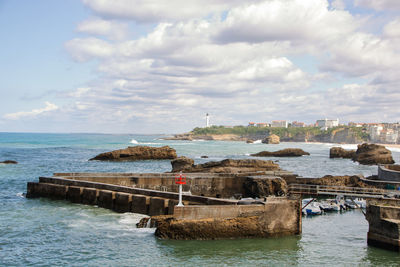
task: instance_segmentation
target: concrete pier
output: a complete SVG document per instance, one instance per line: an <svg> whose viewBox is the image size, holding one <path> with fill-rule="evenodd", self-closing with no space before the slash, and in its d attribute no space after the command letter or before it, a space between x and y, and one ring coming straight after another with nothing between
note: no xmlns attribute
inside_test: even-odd
<svg viewBox="0 0 400 267"><path fill-rule="evenodd" d="M173 184L174 176L165 177L163 173L154 178L155 174L141 174L135 177L125 174L74 174L65 175L59 174L52 177L40 177L38 182L28 182L27 187L27 198L43 197L55 199L64 199L75 203L94 205L121 213L126 212L132 212L152 216L154 222L157 226L157 235L162 238L181 239L204 239L227 238L266 237L301 234L301 209L300 200L281 197L268 198L264 205L237 205L239 200L224 198L222 196L230 197L243 194L243 182L248 181L249 177L242 174L235 176L231 174L194 174L191 184L187 185L186 191L192 190L204 193L211 196L188 194L183 195L184 207L178 207L178 193L166 191L168 189L177 190L177 186ZM140 187L156 186L158 182L160 191Z"/></svg>

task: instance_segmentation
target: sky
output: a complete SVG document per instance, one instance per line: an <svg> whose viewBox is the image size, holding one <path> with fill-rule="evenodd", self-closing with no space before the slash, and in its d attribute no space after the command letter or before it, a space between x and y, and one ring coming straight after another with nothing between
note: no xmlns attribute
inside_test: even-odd
<svg viewBox="0 0 400 267"><path fill-rule="evenodd" d="M309 124L323 118L338 119L342 122L400 122L400 0L134 0L37 0L33 1L13 0L0 0L0 132L127 133L179 133L205 126L205 114L209 112L212 125L246 125L250 122L270 122L274 120L302 121Z"/></svg>

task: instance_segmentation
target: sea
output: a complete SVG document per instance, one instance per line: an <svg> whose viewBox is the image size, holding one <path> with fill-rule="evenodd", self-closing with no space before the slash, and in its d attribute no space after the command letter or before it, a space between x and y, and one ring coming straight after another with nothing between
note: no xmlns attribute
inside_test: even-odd
<svg viewBox="0 0 400 267"><path fill-rule="evenodd" d="M362 174L366 176L377 174L377 166L364 166L347 159L329 159L329 149L337 144L315 143L283 143L276 145L269 145L258 142L252 144L224 141L162 141L163 135L102 134L0 133L0 160L15 160L19 163L15 165L0 164L0 266L400 266L400 254L368 246L367 241L368 224L361 211L355 210L303 218L302 235L265 239L235 239L200 241L161 240L155 237L153 228L137 229L136 224L144 215L129 213L120 214L98 207L44 199L28 199L24 197L27 181L38 181L38 177L51 175L56 172L165 172L171 170L170 161L102 162L88 160L100 153L129 146L144 145L157 147L167 145L176 149L178 155L190 157L198 163L229 158L250 158L250 154L265 150L273 151L285 148L300 148L312 154L298 158L264 158L276 161L281 168L306 177L321 177L325 175L349 175ZM400 162L400 150L393 147L392 152L396 162ZM340 145L346 149L355 148L355 145ZM200 156L210 157L205 159Z"/></svg>

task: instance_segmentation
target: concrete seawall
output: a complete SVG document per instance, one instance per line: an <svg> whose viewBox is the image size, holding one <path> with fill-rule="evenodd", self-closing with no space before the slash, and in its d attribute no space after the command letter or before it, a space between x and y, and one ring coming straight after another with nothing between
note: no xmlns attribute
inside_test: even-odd
<svg viewBox="0 0 400 267"><path fill-rule="evenodd" d="M368 200L367 211L366 216L369 223L368 240L368 244L374 246L400 252L400 200L390 199L382 199L378 200Z"/></svg>
<svg viewBox="0 0 400 267"><path fill-rule="evenodd" d="M176 207L172 216L161 216L154 218L157 226L156 235L161 238L186 240L191 239L206 239L237 238L262 238L289 235L296 235L301 233L301 208L299 200L291 200L284 198L268 198L264 205L246 205L242 206L238 205L220 206L198 206Z"/></svg>

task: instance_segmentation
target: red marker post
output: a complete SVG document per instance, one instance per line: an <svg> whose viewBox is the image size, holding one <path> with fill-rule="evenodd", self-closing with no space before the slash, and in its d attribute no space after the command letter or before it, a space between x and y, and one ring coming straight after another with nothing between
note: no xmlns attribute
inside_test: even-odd
<svg viewBox="0 0 400 267"><path fill-rule="evenodd" d="M177 206L184 206L182 202L182 185L185 184L186 184L186 176L183 175L181 170L180 173L176 175L175 176L175 184L178 184L179 186L179 202Z"/></svg>

